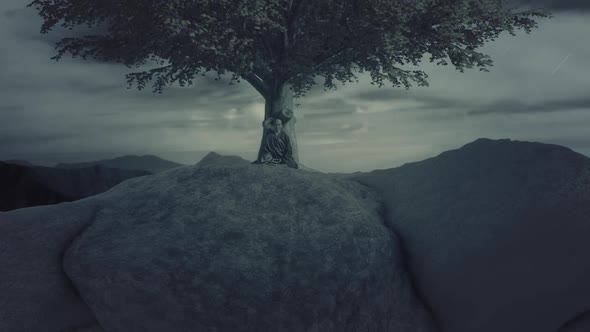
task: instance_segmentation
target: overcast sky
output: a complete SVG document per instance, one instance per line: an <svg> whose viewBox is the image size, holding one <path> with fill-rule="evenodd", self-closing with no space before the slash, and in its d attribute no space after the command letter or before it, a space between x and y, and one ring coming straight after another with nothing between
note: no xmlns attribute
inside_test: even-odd
<svg viewBox="0 0 590 332"><path fill-rule="evenodd" d="M430 87L405 89L371 85L367 75L359 75L359 84L350 83L335 90L324 91L321 85L296 102L297 134L301 163L322 171L349 172L388 168L434 156L446 150L457 148L481 137L533 141L563 145L590 156L590 0L522 0L553 9L554 18L540 20L540 27L528 35L520 31L516 37L506 35L484 48L496 63L489 73L471 70L461 73L451 67L439 67L426 62L422 67L429 75ZM0 160L21 159L44 165L53 165L58 162L87 161L129 154L153 154L186 164L193 164L209 151L239 155L250 160L255 160L260 140L264 101L250 85L244 82L234 85L204 77L191 87L168 86L162 94L153 94L150 88L140 91L126 89L125 74L130 70L122 65L96 63L65 57L58 62L49 58L55 54L52 37L40 34L41 19L32 8L24 8L29 1L1 0L0 6Z"/></svg>

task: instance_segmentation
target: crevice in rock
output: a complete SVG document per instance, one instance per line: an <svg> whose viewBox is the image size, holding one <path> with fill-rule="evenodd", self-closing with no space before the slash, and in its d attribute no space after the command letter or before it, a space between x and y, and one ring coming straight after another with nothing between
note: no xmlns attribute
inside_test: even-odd
<svg viewBox="0 0 590 332"><path fill-rule="evenodd" d="M563 324L562 325L557 332L576 332L587 331L590 327L590 309L580 313L576 315L572 318Z"/></svg>
<svg viewBox="0 0 590 332"><path fill-rule="evenodd" d="M435 328L439 331L443 331L441 322L430 304L426 300L423 294L416 285L415 277L413 271L405 240L399 231L388 225L387 221L393 214L393 212L389 210L384 198L385 196L382 190L360 181L353 177L349 177L349 180L351 180L374 191L379 194L380 200L379 210L377 212L384 226L389 231L391 239L397 239L399 246L401 260L400 264L405 270L409 279L410 288L433 322Z"/></svg>
<svg viewBox="0 0 590 332"><path fill-rule="evenodd" d="M69 287L82 303L86 304L88 311L94 317L94 321L87 322L77 327L69 328L59 332L102 332L103 330L87 302L84 299L76 286L66 273L64 265L64 257L68 249L72 247L73 243L80 237L89 226L93 224L98 214L102 208L99 204L93 207L87 222L66 241L60 254L61 259L60 264L61 271L65 275Z"/></svg>
<svg viewBox="0 0 590 332"><path fill-rule="evenodd" d="M391 237L397 239L399 246L401 261L400 263L406 272L409 279L410 287L413 293L429 315L435 327L438 331L442 331L440 320L431 306L427 301L422 293L416 285L415 277L413 271L405 240L401 234L397 230L392 227L390 227L386 221L392 213L387 209L387 205L382 201L382 207L380 213L384 227L389 231Z"/></svg>

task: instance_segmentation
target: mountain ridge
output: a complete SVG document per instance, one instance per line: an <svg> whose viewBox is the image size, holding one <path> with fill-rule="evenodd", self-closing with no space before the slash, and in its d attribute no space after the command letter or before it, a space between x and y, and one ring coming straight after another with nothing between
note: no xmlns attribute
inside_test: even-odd
<svg viewBox="0 0 590 332"><path fill-rule="evenodd" d="M90 167L63 169L41 166L26 166L8 163L0 161L0 183L4 184L0 188L0 211L4 211L41 205L55 204L65 202L74 201L101 193L127 179L152 174L146 171L134 170L123 170L97 165Z"/></svg>
<svg viewBox="0 0 590 332"><path fill-rule="evenodd" d="M90 167L98 164L112 168L117 168L127 170L140 170L152 173L158 173L169 169L186 165L167 160L154 155L125 155L123 156L117 157L110 159L104 159L95 161L72 163L59 163L54 166L56 168L68 169L86 167Z"/></svg>

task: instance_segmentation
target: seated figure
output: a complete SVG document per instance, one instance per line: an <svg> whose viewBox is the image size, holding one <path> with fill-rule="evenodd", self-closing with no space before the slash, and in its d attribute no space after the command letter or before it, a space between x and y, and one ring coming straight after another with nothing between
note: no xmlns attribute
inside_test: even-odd
<svg viewBox="0 0 590 332"><path fill-rule="evenodd" d="M289 137L282 129L282 121L279 119L271 119L269 127L270 131L265 137L261 153L261 163L274 164L285 164L289 167L294 168L298 168L298 166L292 155L292 148Z"/></svg>

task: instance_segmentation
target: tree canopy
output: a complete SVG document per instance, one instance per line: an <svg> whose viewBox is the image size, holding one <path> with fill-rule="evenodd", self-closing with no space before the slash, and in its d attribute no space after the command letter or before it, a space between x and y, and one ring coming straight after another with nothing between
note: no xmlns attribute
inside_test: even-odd
<svg viewBox="0 0 590 332"><path fill-rule="evenodd" d="M335 88L335 80L345 83L358 80L354 72L369 72L373 83L382 86L387 80L394 86L428 85L424 71L403 69L404 65L419 65L426 54L436 64L447 65L449 61L459 70L476 67L486 72L493 59L477 50L484 44L495 39L505 30L513 35L518 28L528 33L538 25L533 17L549 17L549 12L542 10L520 10L508 7L503 0L174 0L34 0L28 5L37 9L44 22L40 32L47 33L58 24L70 29L80 26L96 27L95 32L87 35L63 38L56 45L57 55L52 58L58 60L67 52L73 56L121 63L137 68L151 60L157 63L157 68L126 74L129 87L136 83L139 90L152 80L154 92L161 92L165 86L177 82L182 86L190 84L195 77L208 71L216 71L219 77L228 72L232 74L231 81L243 79L251 84L265 97L275 88L289 82L296 98L304 95L315 83L314 77L323 76L325 89Z"/></svg>

